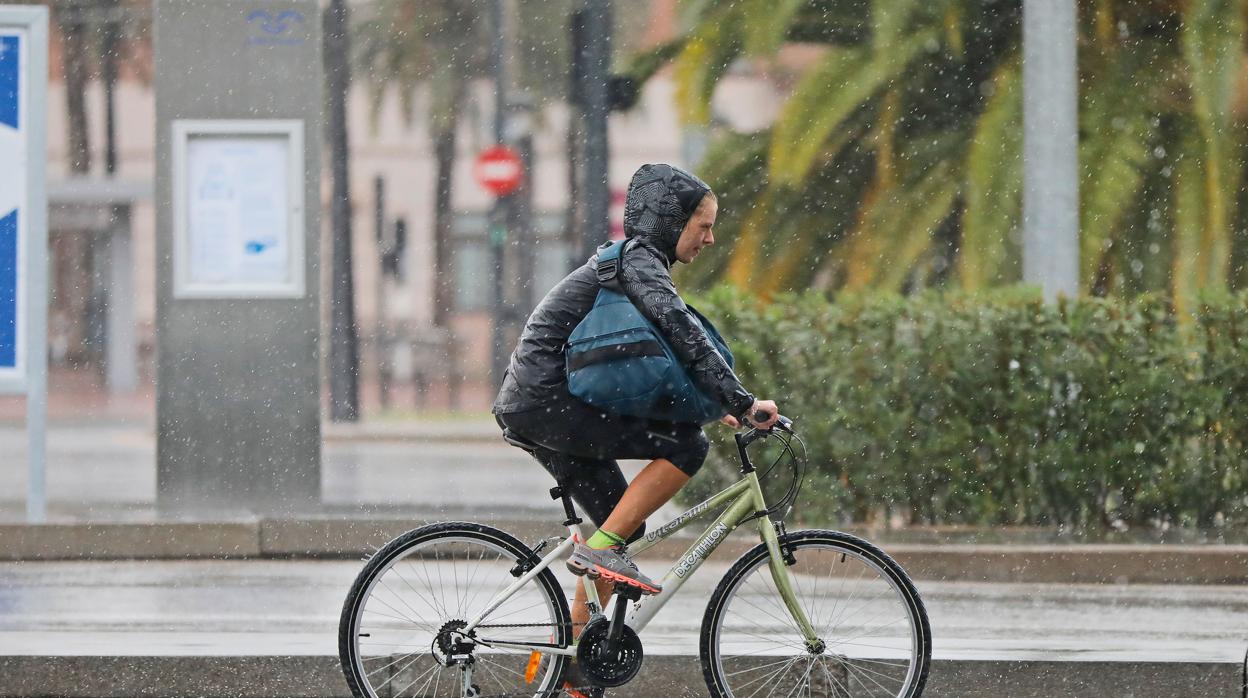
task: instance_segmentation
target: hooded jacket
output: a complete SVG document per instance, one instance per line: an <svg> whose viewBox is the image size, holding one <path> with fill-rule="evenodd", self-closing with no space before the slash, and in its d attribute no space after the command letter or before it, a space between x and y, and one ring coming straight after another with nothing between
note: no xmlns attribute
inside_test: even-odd
<svg viewBox="0 0 1248 698"><path fill-rule="evenodd" d="M725 413L741 417L755 401L717 351L675 289L669 269L676 260L676 248L682 229L710 188L697 177L670 165L643 165L630 181L623 222L626 236L637 241L624 249L618 278L622 290L644 316L658 328L689 372L698 388L724 405ZM566 341L592 307L600 289L596 254L556 285L531 313L511 359L493 409L496 414L526 411L569 398L565 364Z"/></svg>

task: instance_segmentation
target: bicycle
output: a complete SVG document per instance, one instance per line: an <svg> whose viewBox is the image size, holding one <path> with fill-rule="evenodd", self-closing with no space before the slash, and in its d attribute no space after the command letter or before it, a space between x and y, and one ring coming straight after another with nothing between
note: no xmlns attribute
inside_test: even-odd
<svg viewBox="0 0 1248 698"><path fill-rule="evenodd" d="M402 534L372 555L350 589L338 628L340 657L348 684L356 698L451 695L466 698L509 696L553 697L561 694L569 661L575 656L581 673L592 683L584 691L622 686L637 675L645 655L639 633L735 528L755 521L762 541L739 558L720 581L709 600L701 625L699 654L706 686L714 698L769 696L921 696L931 664L931 632L923 602L904 570L881 549L861 538L831 530L786 531L783 520L799 494L806 470L792 443L806 448L786 418L773 428L735 433L742 478L631 544L632 553L640 553L714 511L723 510L662 578L662 593L645 598L625 584L617 585L609 614L600 602L593 583L585 583L591 618L575 641L568 602L550 567L566 558L577 535L583 541L588 533L561 484L551 490L552 499L562 499L569 536L541 540L533 549L503 530L472 522L434 523ZM771 437L780 453L760 475L765 479L789 462L794 474L778 504L767 505L759 475L746 449ZM506 440L537 457L537 446L507 431Z"/></svg>

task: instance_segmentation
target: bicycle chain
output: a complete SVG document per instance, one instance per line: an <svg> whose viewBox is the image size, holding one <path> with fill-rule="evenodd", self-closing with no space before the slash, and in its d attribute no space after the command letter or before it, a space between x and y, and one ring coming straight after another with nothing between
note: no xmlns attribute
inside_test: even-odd
<svg viewBox="0 0 1248 698"><path fill-rule="evenodd" d="M479 628L507 628L530 627L555 627L572 628L572 623L557 624L535 623L519 623L517 624L481 624L474 627Z"/></svg>
<svg viewBox="0 0 1248 698"><path fill-rule="evenodd" d="M482 624L475 627L480 628L510 628L533 627L559 627L572 628L572 623L557 624L535 623L516 623L514 624ZM532 698L532 693L527 692L513 693L508 693L480 695L475 698ZM591 696L594 689L602 688L592 685L565 687L559 689L561 695L565 695L568 688Z"/></svg>

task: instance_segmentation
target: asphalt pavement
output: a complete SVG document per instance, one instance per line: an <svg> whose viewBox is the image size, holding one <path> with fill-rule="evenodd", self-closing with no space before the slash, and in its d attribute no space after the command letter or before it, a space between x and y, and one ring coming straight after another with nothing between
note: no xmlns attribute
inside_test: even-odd
<svg viewBox="0 0 1248 698"><path fill-rule="evenodd" d="M180 659L180 676L163 676L167 695L233 694L204 688L222 685L221 667L244 661L271 660L269 670L249 679L256 695L346 695L335 666L338 614L360 561L261 561L20 562L0 564L0 669L0 695L40 695L33 686L59 686L69 695L124 695L142 670ZM1063 695L1156 696L1180 689L1195 696L1240 695L1245 651L1248 646L1248 586L986 584L963 582L924 582L919 585L933 626L935 667L929 695ZM616 695L695 695L702 691L696 660L699 629L707 598L730 561L711 558L642 634L647 658L653 660L649 680ZM30 672L35 657L45 669L90 659L96 669L79 675L77 686L63 686L54 672ZM1030 667L1036 673L1027 692L1006 688ZM303 684L297 693L281 693L293 681ZM567 592L571 576L559 573Z"/></svg>
<svg viewBox="0 0 1248 698"><path fill-rule="evenodd" d="M336 547L332 522L268 522L249 519L209 522L165 522L156 508L155 439L148 426L125 424L55 426L48 434L48 491L51 526L24 527L25 435L12 425L0 426L0 550L27 534L87 533L81 547L117 543L107 536L122 529L138 541L114 557L141 557L164 544L164 558L183 555L169 540L220 542L232 535L258 547L249 560L198 559L0 562L0 696L284 696L288 698L347 695L335 658L337 614L360 561L353 559L271 559L300 553L313 540L326 547L310 554L353 555L351 544ZM1202 551L1168 546L1135 549L1065 546L1076 551L1045 549L1023 558L1003 547L933 545L911 551L889 545L919 577L935 631L935 662L928 696L1243 696L1248 619L1248 550L1208 545L1220 558L1196 560ZM466 517L550 527L559 513L546 492L553 482L525 454L498 442L496 427L482 420L454 425L360 425L327 429L322 468L323 515L353 530L369 519L390 518L394 524L372 531L378 541L414 521ZM644 637L648 661L639 681L615 696L705 695L696 658L698 625L713 583L741 548L725 546L657 618ZM1205 585L1113 583L1154 579L1153 571L1209 567ZM1029 580L1078 580L1087 569L1101 570L1097 584L1025 583ZM208 544L201 556L219 558L222 551ZM1011 584L970 581L977 578L1019 581Z"/></svg>

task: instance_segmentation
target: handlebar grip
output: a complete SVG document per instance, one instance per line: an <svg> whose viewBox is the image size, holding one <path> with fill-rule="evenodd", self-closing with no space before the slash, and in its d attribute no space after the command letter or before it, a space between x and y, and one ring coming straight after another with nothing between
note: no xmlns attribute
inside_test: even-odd
<svg viewBox="0 0 1248 698"><path fill-rule="evenodd" d="M792 425L792 421L782 415L777 415L777 420L775 426L779 426L783 431L791 431ZM766 421L768 417L767 413L760 410L755 412L750 416L754 422L759 423Z"/></svg>

